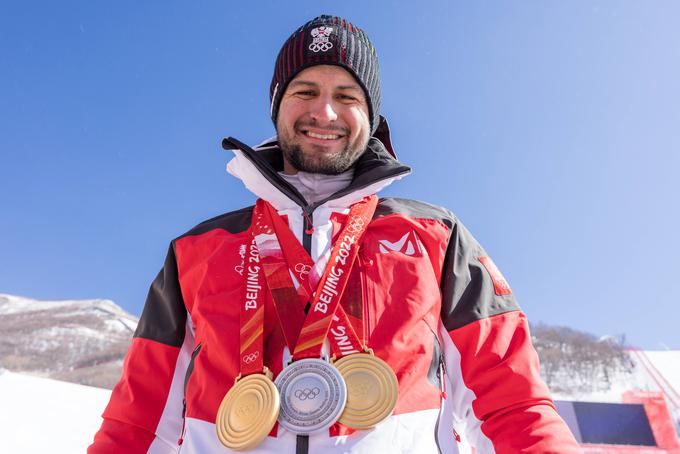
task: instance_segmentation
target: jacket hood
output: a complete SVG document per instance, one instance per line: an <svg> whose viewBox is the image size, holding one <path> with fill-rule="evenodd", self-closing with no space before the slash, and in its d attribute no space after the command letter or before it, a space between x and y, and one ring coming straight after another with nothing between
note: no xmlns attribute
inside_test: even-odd
<svg viewBox="0 0 680 454"><path fill-rule="evenodd" d="M366 196L378 192L393 182L411 173L411 168L399 162L377 137L371 137L366 150L355 163L353 180L347 187L316 203L309 204L296 188L283 179L279 174L283 169L283 157L275 136L252 148L231 137L222 140L223 149L234 151L235 157L227 164L227 172L242 180L247 189L258 197L268 201L279 211L297 206L308 212L312 211L318 206L323 205L345 207L354 203Z"/></svg>

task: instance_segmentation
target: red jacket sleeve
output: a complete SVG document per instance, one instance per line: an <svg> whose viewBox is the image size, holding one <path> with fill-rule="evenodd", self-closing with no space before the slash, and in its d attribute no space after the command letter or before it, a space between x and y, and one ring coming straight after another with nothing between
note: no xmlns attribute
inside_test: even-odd
<svg viewBox="0 0 680 454"><path fill-rule="evenodd" d="M478 453L578 453L582 451L567 426L557 413L548 389L541 378L538 357L533 347L526 318L519 308L508 284L478 243L460 223L454 223L442 275L442 316L445 358L447 375L452 386L452 406L454 425L457 421L466 427L467 437Z"/></svg>
<svg viewBox="0 0 680 454"><path fill-rule="evenodd" d="M95 436L93 444L88 448L88 454L145 453L153 446L153 452L176 452L178 439L181 435L184 375L187 369L193 345L193 337L187 329L187 313L182 298L177 276L177 269L173 247L171 244L164 266L151 285L143 313L124 361L121 379L113 389L109 403L104 412L102 426Z"/></svg>

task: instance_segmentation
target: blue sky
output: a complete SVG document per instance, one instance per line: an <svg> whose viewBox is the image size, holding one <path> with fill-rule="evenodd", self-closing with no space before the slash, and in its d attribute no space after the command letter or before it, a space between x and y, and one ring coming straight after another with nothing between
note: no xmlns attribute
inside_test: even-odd
<svg viewBox="0 0 680 454"><path fill-rule="evenodd" d="M680 348L678 304L680 193L680 62L680 3L674 1L586 0L563 2L530 1L504 2L239 2L16 2L4 6L0 26L0 292L39 298L109 298L138 316L149 284L162 264L169 241L206 218L251 204L254 198L224 168L231 155L220 148L220 139L229 134L252 144L273 134L266 95L277 51L291 31L321 12L343 15L367 31L378 50L382 70L383 113L390 121L399 159L415 168L411 176L393 185L385 194L419 199L451 208L475 235L505 275L531 321L570 326L599 335L624 333L631 344L651 349Z"/></svg>

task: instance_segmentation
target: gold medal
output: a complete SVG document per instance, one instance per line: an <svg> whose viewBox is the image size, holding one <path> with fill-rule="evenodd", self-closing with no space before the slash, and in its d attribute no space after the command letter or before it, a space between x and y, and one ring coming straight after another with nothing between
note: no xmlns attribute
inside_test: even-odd
<svg viewBox="0 0 680 454"><path fill-rule="evenodd" d="M221 443L230 449L239 451L252 449L260 444L270 432L277 419L280 406L280 398L278 390L272 381L267 369L266 374L252 374L238 380L223 398L216 417L216 425L217 435Z"/></svg>
<svg viewBox="0 0 680 454"><path fill-rule="evenodd" d="M395 374L387 363L370 352L369 354L353 354L342 358L335 363L346 383L348 392L346 407L340 418L339 422L351 428L362 430L374 427L389 416L390 416L396 404L398 395L398 382Z"/></svg>

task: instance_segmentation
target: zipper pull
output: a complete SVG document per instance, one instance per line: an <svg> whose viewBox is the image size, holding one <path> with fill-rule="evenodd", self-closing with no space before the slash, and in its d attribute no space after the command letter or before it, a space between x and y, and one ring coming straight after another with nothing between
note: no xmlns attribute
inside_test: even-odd
<svg viewBox="0 0 680 454"><path fill-rule="evenodd" d="M314 231L314 227L312 218L310 214L305 210L303 210L304 224L304 228L305 234L310 235L312 235Z"/></svg>
<svg viewBox="0 0 680 454"><path fill-rule="evenodd" d="M446 368L445 360L444 356L442 352L440 352L439 359L440 367L437 371L438 377L440 379L440 383L442 388L441 395L442 400L446 400L448 396L446 391L446 387L445 376L447 375Z"/></svg>
<svg viewBox="0 0 680 454"><path fill-rule="evenodd" d="M183 438L185 430L186 416L186 400L184 397L183 401L182 418L182 426L180 436L177 442L180 447L183 443Z"/></svg>

